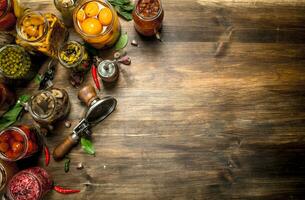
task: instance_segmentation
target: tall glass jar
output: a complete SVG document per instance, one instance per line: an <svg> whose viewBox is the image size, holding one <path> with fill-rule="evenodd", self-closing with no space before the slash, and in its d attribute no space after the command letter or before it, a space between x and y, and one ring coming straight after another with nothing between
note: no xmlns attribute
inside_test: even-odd
<svg viewBox="0 0 305 200"><path fill-rule="evenodd" d="M0 49L0 73L5 77L8 79L19 80L30 80L35 74L36 73L32 66L30 55L28 54L24 48L18 45L6 45Z"/></svg>
<svg viewBox="0 0 305 200"><path fill-rule="evenodd" d="M8 87L2 83L0 83L0 110L2 109L6 109L13 105L16 101L16 96L13 92L8 89L10 88L6 88Z"/></svg>
<svg viewBox="0 0 305 200"><path fill-rule="evenodd" d="M52 88L41 92L33 96L32 96L28 104L28 109L34 120L41 124L42 125L51 125L55 122L59 120L64 118L69 113L70 109L70 105L68 93L65 90L56 88Z"/></svg>
<svg viewBox="0 0 305 200"><path fill-rule="evenodd" d="M17 23L16 30L17 28L17 34L16 43L19 44L28 50L34 52L39 52L44 54L48 56L56 58L58 50L62 44L66 41L69 35L68 31L61 20L54 14L48 13L43 14L34 12L26 12Z"/></svg>
<svg viewBox="0 0 305 200"><path fill-rule="evenodd" d="M66 43L65 43L59 51L58 56L60 62L62 66L73 71L74 72L81 72L88 71L90 68L90 58L88 53L86 49L83 45L76 41L70 41Z"/></svg>
<svg viewBox="0 0 305 200"><path fill-rule="evenodd" d="M106 48L114 45L118 39L120 35L120 23L116 12L111 5L105 0L82 0L75 9L73 15L74 27L77 32L83 39L94 47L98 49Z"/></svg>
<svg viewBox="0 0 305 200"><path fill-rule="evenodd" d="M18 169L15 162L7 162L3 160L0 159L0 193L1 193L5 192L6 188L7 185L11 178L17 173Z"/></svg>
<svg viewBox="0 0 305 200"><path fill-rule="evenodd" d="M21 126L10 127L4 130L0 133L0 158L7 161L16 161L25 158L29 157L38 152L40 145L41 147L39 136L39 132L37 128L24 125L19 125Z"/></svg>
<svg viewBox="0 0 305 200"><path fill-rule="evenodd" d="M132 15L133 15L134 24L135 28L141 35L148 36L152 36L157 34L162 27L162 24L164 16L164 11L162 7L162 4L160 0L138 0Z"/></svg>
<svg viewBox="0 0 305 200"><path fill-rule="evenodd" d="M57 10L61 12L63 21L67 27L72 27L73 25L73 10L75 9L76 5L76 0L54 0L55 8L56 6Z"/></svg>
<svg viewBox="0 0 305 200"><path fill-rule="evenodd" d="M51 178L51 177L46 170L40 167L34 167L21 171L14 176L13 177L10 181L7 187L7 192L6 194L9 200L40 200L44 197L47 192L51 190L53 182Z"/></svg>

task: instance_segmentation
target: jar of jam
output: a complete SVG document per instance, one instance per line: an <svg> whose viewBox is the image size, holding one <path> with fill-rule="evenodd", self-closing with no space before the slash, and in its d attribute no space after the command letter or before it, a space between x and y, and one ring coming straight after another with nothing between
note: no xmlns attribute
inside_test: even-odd
<svg viewBox="0 0 305 200"><path fill-rule="evenodd" d="M56 6L57 10L61 12L63 21L67 27L72 27L73 25L73 10L75 9L76 5L76 0L54 0L55 8Z"/></svg>
<svg viewBox="0 0 305 200"><path fill-rule="evenodd" d="M51 178L51 177L46 170L40 167L34 167L24 170L23 170L16 174L10 181L7 187L7 191L6 195L9 200L40 200L44 197L46 193L52 189L53 182Z"/></svg>
<svg viewBox="0 0 305 200"><path fill-rule="evenodd" d="M73 15L74 27L77 32L83 39L94 47L98 49L106 48L114 45L118 39L120 35L120 23L116 12L111 5L107 1L103 0L82 0L75 9Z"/></svg>
<svg viewBox="0 0 305 200"><path fill-rule="evenodd" d="M47 90L42 91L35 95L31 97L31 98L28 104L28 109L30 113L34 119L36 121L42 125L51 125L56 121L65 117L69 113L70 109L70 105L68 93L65 90L56 88L52 88Z"/></svg>
<svg viewBox="0 0 305 200"><path fill-rule="evenodd" d="M162 7L161 0L138 0L136 4L135 8L132 14L133 15L134 25L136 30L141 34L145 36L153 36L157 34L162 27L162 24L164 16L164 11Z"/></svg>
<svg viewBox="0 0 305 200"><path fill-rule="evenodd" d="M7 162L3 160L0 159L0 193L1 193L5 192L6 188L7 185L11 178L17 173L18 169L15 162Z"/></svg>
<svg viewBox="0 0 305 200"><path fill-rule="evenodd" d="M65 44L62 47L59 51L58 56L61 65L68 69L72 70L74 72L79 72L88 71L90 68L90 58L88 53L86 49L83 45L76 41L70 41Z"/></svg>
<svg viewBox="0 0 305 200"><path fill-rule="evenodd" d="M37 128L24 125L14 127L10 127L4 130L0 133L0 158L7 161L16 161L25 158L29 157L37 152L40 146L39 133Z"/></svg>
<svg viewBox="0 0 305 200"><path fill-rule="evenodd" d="M29 51L34 52L39 52L44 54L48 56L56 58L58 50L62 44L66 41L69 35L67 28L65 27L63 23L56 15L49 13L42 14L34 12L27 12L18 21L16 29L17 29L17 34L16 43L24 47Z"/></svg>
<svg viewBox="0 0 305 200"><path fill-rule="evenodd" d="M15 94L8 89L7 86L2 83L0 83L0 109L6 109L13 105L16 101L16 97Z"/></svg>
<svg viewBox="0 0 305 200"><path fill-rule="evenodd" d="M0 73L6 78L10 80L10 79L17 80L30 80L35 74L36 73L32 66L31 58L24 48L18 45L6 45L0 49Z"/></svg>

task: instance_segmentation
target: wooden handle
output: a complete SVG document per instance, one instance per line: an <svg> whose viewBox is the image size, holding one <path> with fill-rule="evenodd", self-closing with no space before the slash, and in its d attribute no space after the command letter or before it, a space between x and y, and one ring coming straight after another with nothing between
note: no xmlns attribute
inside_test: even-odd
<svg viewBox="0 0 305 200"><path fill-rule="evenodd" d="M73 136L69 135L71 136L69 136L60 144L55 148L53 152L53 156L54 160L62 160L65 156L68 152L69 153L73 146L79 142L71 137Z"/></svg>

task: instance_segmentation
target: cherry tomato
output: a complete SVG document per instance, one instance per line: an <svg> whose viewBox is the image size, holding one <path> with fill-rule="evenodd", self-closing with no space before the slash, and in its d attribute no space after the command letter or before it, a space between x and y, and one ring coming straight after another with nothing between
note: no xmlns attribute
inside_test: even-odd
<svg viewBox="0 0 305 200"><path fill-rule="evenodd" d="M23 125L19 127L22 131L24 131L27 136L30 137L31 133L31 131L29 127L25 125Z"/></svg>
<svg viewBox="0 0 305 200"><path fill-rule="evenodd" d="M5 153L6 157L11 159L15 159L18 155L16 154L11 150L10 150Z"/></svg>
<svg viewBox="0 0 305 200"><path fill-rule="evenodd" d="M0 145L0 151L4 153L8 151L9 147L9 145L5 142L1 142Z"/></svg>
<svg viewBox="0 0 305 200"><path fill-rule="evenodd" d="M8 131L6 132L0 136L0 142L8 142L8 141L10 138L10 132Z"/></svg>
<svg viewBox="0 0 305 200"><path fill-rule="evenodd" d="M23 144L19 142L14 142L12 146L12 148L13 152L18 153L22 152L24 148Z"/></svg>
<svg viewBox="0 0 305 200"><path fill-rule="evenodd" d="M13 130L12 134L15 140L19 142L23 142L24 140L23 136L18 132L14 131Z"/></svg>

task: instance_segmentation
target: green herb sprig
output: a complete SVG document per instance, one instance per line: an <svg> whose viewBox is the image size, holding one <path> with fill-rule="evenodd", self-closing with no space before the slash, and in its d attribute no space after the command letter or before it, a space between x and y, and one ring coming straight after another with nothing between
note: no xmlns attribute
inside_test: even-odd
<svg viewBox="0 0 305 200"><path fill-rule="evenodd" d="M133 3L129 0L108 0L108 1L115 9L121 17L128 21L131 21L132 19L132 13L135 7Z"/></svg>
<svg viewBox="0 0 305 200"><path fill-rule="evenodd" d="M91 141L88 139L84 137L82 137L81 140L81 144L82 148L84 151L85 152L88 154L93 155L95 155L95 150Z"/></svg>

